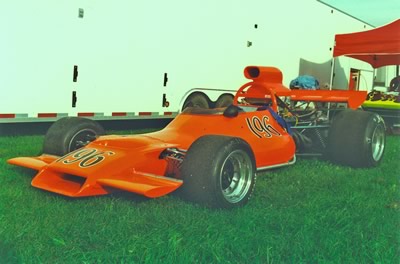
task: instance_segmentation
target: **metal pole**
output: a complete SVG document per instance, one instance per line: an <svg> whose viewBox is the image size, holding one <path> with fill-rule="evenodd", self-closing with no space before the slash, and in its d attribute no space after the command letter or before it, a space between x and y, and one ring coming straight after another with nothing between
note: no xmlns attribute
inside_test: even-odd
<svg viewBox="0 0 400 264"><path fill-rule="evenodd" d="M334 74L335 62L335 57L332 57L331 70L330 82L329 86L329 90L332 90ZM330 111L330 106L331 106L330 102L328 102L327 111L327 117L329 121Z"/></svg>
<svg viewBox="0 0 400 264"><path fill-rule="evenodd" d="M329 90L332 90L333 82L334 75L335 61L335 57L332 58L331 69L330 82L329 86Z"/></svg>
<svg viewBox="0 0 400 264"><path fill-rule="evenodd" d="M373 77L371 91L374 91L374 86L376 78L376 68L373 68Z"/></svg>

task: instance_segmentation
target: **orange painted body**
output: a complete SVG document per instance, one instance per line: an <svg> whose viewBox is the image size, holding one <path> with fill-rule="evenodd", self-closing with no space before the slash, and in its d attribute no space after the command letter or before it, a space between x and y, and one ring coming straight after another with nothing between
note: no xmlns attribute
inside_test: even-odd
<svg viewBox="0 0 400 264"><path fill-rule="evenodd" d="M240 87L235 95L234 102L240 101L239 98L266 98L272 100L272 108L277 111L277 106L276 97L289 97L293 101L305 101L324 102L347 103L349 108L356 109L364 103L368 91L329 90L292 90L286 87L282 84L283 76L279 69L272 67L267 67L249 66L244 69L245 78L252 79L252 81L245 84Z"/></svg>
<svg viewBox="0 0 400 264"><path fill-rule="evenodd" d="M63 157L59 157L43 155L39 157L27 158L15 158L8 161L9 163L34 169L39 171L32 181L32 185L39 188L71 197L77 197L106 194L118 189L134 192L149 197L156 197L164 195L175 190L182 184L182 180L166 177L168 162L160 157L161 153L168 148L175 148L187 150L194 141L200 137L207 134L232 136L242 138L250 145L255 155L257 169L287 162L294 158L295 148L293 138L284 131L267 110L263 111L243 112L232 118L224 117L221 110L210 114L183 113L174 119L167 127L160 131L141 135L119 136L102 136L85 147L75 151ZM270 125L269 131L262 127Z"/></svg>
<svg viewBox="0 0 400 264"><path fill-rule="evenodd" d="M241 105L242 110L235 117L227 117L223 115L223 109L212 109L208 110L191 108L177 116L169 125L162 130L157 132L139 135L118 136L114 135L100 137L83 148L74 151L63 157L44 155L37 157L23 157L7 160L11 164L27 167L38 171L32 182L33 186L49 191L72 197L77 197L107 194L117 189L133 192L149 197L160 197L175 190L185 183L178 176L174 177L168 174L168 161L161 156L166 149L177 149L184 152L188 150L193 142L203 135L221 135L241 138L249 144L254 154L257 169L261 170L271 167L287 164L294 160L296 148L293 138L278 123L269 110L260 110L257 106ZM295 100L346 101L354 107L363 95L350 94L345 92L311 91L292 91L282 85L282 74L278 69L270 67L251 67L245 68L245 76L253 80L240 88L235 97L235 105L240 97L272 98L272 109L277 109L275 96L290 96Z"/></svg>

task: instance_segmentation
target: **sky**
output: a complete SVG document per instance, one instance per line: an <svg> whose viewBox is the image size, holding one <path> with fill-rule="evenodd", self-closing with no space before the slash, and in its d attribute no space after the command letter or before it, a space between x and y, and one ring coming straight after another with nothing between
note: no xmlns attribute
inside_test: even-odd
<svg viewBox="0 0 400 264"><path fill-rule="evenodd" d="M321 2L324 2L359 19L373 26L377 27L382 26L395 20L400 18L400 0L321 0Z"/></svg>

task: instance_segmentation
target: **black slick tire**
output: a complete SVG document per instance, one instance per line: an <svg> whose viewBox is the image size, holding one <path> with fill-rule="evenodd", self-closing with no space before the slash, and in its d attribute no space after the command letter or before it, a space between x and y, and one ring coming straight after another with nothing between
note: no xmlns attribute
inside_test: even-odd
<svg viewBox="0 0 400 264"><path fill-rule="evenodd" d="M181 173L183 181L183 185L180 189L180 194L186 199L213 208L233 208L245 205L249 200L254 188L256 177L256 173L254 155L250 147L246 142L239 138L216 135L208 135L199 138L191 145L186 155L181 168Z"/></svg>
<svg viewBox="0 0 400 264"><path fill-rule="evenodd" d="M345 110L338 113L334 118L329 132L327 150L328 157L334 162L343 165L348 165L354 167L376 167L380 162L384 153L386 141L384 120L378 115L374 113L360 110Z"/></svg>
<svg viewBox="0 0 400 264"><path fill-rule="evenodd" d="M63 156L68 153L84 146L94 140L99 136L105 133L103 128L96 122L92 120L84 118L76 117L66 117L60 119L51 125L45 136L43 147L43 153L48 154L59 156Z"/></svg>

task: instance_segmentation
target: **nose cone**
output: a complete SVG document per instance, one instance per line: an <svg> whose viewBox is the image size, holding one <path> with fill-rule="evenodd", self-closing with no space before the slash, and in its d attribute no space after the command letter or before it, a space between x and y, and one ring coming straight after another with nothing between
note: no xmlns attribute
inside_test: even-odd
<svg viewBox="0 0 400 264"><path fill-rule="evenodd" d="M132 149L140 149L152 146L153 147L157 146L161 146L168 145L164 141L149 136L143 135L118 136L112 135L114 136L103 136L96 140L94 143L101 146L113 148Z"/></svg>

